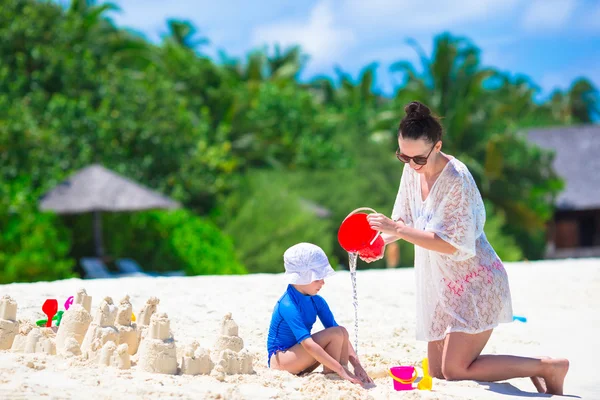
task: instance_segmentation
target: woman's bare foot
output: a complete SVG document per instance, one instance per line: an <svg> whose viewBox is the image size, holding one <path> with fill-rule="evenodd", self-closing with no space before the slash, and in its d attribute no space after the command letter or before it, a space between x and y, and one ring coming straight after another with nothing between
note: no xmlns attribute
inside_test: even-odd
<svg viewBox="0 0 600 400"><path fill-rule="evenodd" d="M543 378L539 377L532 377L530 378L535 387L539 394L540 393L546 393L546 387Z"/></svg>
<svg viewBox="0 0 600 400"><path fill-rule="evenodd" d="M542 378L544 379L546 386L546 393L550 394L563 395L564 380L569 368L569 361L566 359L544 359L542 362L545 370L542 374Z"/></svg>

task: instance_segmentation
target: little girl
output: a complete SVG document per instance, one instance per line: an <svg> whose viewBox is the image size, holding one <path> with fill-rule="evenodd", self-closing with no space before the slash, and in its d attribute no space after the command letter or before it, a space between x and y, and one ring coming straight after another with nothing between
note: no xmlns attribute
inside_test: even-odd
<svg viewBox="0 0 600 400"><path fill-rule="evenodd" d="M273 312L268 335L268 365L272 368L298 374L311 372L322 364L324 373L335 372L342 378L355 383L369 384L373 382L361 365L349 339L347 330L337 324L327 302L317 294L324 284L324 278L336 273L329 264L327 256L320 247L309 243L299 243L289 248L284 254L285 276L289 284L286 291L276 304ZM318 316L325 329L314 334L310 332ZM348 361L354 368L354 374L348 370Z"/></svg>

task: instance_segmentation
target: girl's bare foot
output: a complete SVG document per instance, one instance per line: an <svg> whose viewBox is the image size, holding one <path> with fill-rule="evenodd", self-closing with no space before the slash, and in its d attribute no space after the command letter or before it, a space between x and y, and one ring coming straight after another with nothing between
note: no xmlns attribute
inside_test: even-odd
<svg viewBox="0 0 600 400"><path fill-rule="evenodd" d="M546 369L542 375L546 385L546 393L558 395L563 395L564 380L569 368L569 361L566 359L545 359L541 361Z"/></svg>
<svg viewBox="0 0 600 400"><path fill-rule="evenodd" d="M546 389L544 380L540 377L532 377L530 378L535 387L539 394L540 393L546 393Z"/></svg>

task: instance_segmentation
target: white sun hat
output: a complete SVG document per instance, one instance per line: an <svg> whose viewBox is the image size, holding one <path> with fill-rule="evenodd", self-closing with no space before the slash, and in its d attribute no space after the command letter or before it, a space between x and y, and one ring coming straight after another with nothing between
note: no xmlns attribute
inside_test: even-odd
<svg viewBox="0 0 600 400"><path fill-rule="evenodd" d="M285 250L284 257L285 276L288 283L293 284L305 285L317 280L323 279L336 273L331 266L325 253L319 246L309 243L299 243Z"/></svg>

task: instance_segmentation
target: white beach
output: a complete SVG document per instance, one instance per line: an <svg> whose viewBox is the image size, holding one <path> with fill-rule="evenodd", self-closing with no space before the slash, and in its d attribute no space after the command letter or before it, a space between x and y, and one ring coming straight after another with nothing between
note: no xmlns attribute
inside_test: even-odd
<svg viewBox="0 0 600 400"><path fill-rule="evenodd" d="M149 297L159 297L158 312L168 314L179 355L182 347L197 339L203 348L212 348L218 337L223 316L230 312L238 325L244 348L253 354L255 375L228 375L223 383L211 376L167 375L140 371L137 365L128 370L120 370L81 359L35 353L29 354L0 350L0 399L38 398L151 399L185 398L256 399L384 399L388 398L463 399L504 399L551 396L537 394L529 379L517 379L502 383L447 382L434 379L432 391L395 392L387 372L388 368L398 365L419 365L426 353L426 344L415 340L414 269L359 271L357 280L359 301L359 356L366 369L375 379L375 387L367 389L317 373L302 377L267 369L266 339L273 306L286 288L281 275L215 276L155 278L140 277L103 280L71 280L0 286L0 296L8 295L18 302L17 320L46 318L40 309L46 298L57 298L60 309L67 298L83 287L92 298L92 316L104 296L111 296L116 304L124 295L129 294L136 315ZM515 315L527 317L527 321L499 325L484 352L530 356L543 355L568 358L572 364L565 383L565 395L589 399L600 399L600 373L597 340L600 335L600 259L507 263ZM320 294L327 300L339 324L346 326L354 342L354 314L350 276L346 270L328 279ZM317 323L314 331L323 328Z"/></svg>

